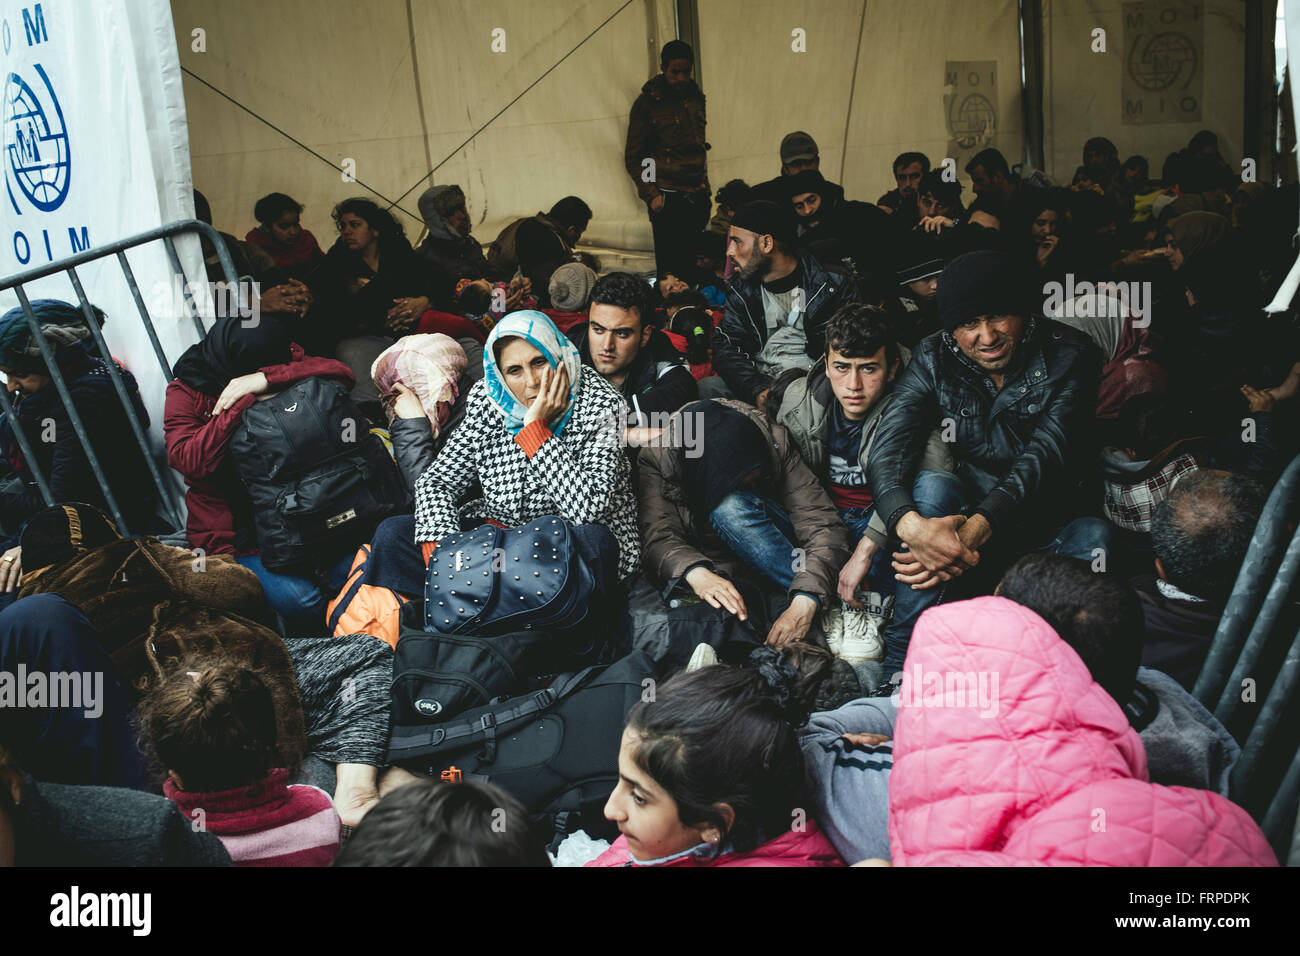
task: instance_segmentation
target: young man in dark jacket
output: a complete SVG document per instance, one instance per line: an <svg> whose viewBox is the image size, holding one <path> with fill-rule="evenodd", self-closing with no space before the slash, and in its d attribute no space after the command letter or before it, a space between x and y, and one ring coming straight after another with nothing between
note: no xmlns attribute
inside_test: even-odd
<svg viewBox="0 0 1300 956"><path fill-rule="evenodd" d="M666 44L661 53L661 73L646 83L631 110L625 149L625 166L641 198L647 205L653 230L658 274L688 275L694 259L691 239L707 226L711 210L711 194L707 173L705 96L691 77L695 56L689 44L675 39Z"/></svg>
<svg viewBox="0 0 1300 956"><path fill-rule="evenodd" d="M1030 279L1015 257L987 249L958 257L945 269L939 283L940 334L922 340L896 387L890 413L881 425L868 471L878 511L906 549L896 554L899 587L893 621L886 633L885 674L901 669L916 616L944 598L944 584L979 563L983 574L992 574L1022 552L1045 549L1095 561L1109 548L1109 525L1101 519L1077 517L1088 510L1079 482L1096 469L1096 447L1091 437L1100 368L1096 349L1084 334L1049 320L1034 319L1035 301ZM929 431L935 428L951 443L956 473L918 470L917 463Z"/></svg>
<svg viewBox="0 0 1300 956"><path fill-rule="evenodd" d="M620 392L640 427L651 427L650 414L670 414L698 397L698 387L684 356L675 349L665 334L651 325L644 281L628 273L612 273L600 278L592 288L589 321L576 324L568 332L569 339L578 347L583 364L592 367Z"/></svg>
<svg viewBox="0 0 1300 956"><path fill-rule="evenodd" d="M825 353L825 326L841 306L858 300L858 288L843 269L822 266L814 255L796 251L796 221L792 208L760 200L737 209L728 237L727 254L737 272L727 287L725 315L713 338L713 368L736 398L760 407L776 377L788 368L808 368Z"/></svg>
<svg viewBox="0 0 1300 956"><path fill-rule="evenodd" d="M873 290L881 300L892 290L894 272L892 249L895 238L889 215L875 205L845 199L843 187L828 181L816 170L806 170L787 178L787 199L791 202L798 221L798 237L801 248L813 253L826 266L851 268L861 288Z"/></svg>
<svg viewBox="0 0 1300 956"><path fill-rule="evenodd" d="M568 196L556 202L547 213L539 212L534 216L519 219L506 226L492 243L486 257L489 265L498 278L508 278L522 265L516 243L519 230L526 223L535 223L543 227L555 236L566 257L571 259L574 248L580 240L592 217L592 209L578 196Z"/></svg>
<svg viewBox="0 0 1300 956"><path fill-rule="evenodd" d="M930 159L924 153L909 151L898 155L891 166L897 184L896 188L882 195L877 201L877 206L893 216L895 229L900 233L910 230L919 220L918 188L921 178L931 170Z"/></svg>

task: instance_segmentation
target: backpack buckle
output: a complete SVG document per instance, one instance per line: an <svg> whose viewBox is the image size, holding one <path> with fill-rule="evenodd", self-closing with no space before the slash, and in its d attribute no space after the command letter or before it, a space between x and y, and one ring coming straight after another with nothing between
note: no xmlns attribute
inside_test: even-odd
<svg viewBox="0 0 1300 956"><path fill-rule="evenodd" d="M479 729L484 732L485 737L483 749L479 755L480 760L490 764L495 760L496 750L496 731L497 721L494 713L490 712L483 714L479 721Z"/></svg>

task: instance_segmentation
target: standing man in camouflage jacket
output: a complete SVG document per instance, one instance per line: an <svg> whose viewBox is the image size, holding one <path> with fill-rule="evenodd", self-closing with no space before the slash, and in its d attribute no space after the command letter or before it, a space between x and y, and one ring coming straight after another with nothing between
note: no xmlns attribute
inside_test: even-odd
<svg viewBox="0 0 1300 956"><path fill-rule="evenodd" d="M711 194L707 173L704 94L691 77L694 65L694 52L689 44L676 39L666 44L661 53L661 73L646 83L631 110L625 152L625 164L642 200L647 204L654 237L657 275L687 275L694 269L693 240L707 226L711 209Z"/></svg>

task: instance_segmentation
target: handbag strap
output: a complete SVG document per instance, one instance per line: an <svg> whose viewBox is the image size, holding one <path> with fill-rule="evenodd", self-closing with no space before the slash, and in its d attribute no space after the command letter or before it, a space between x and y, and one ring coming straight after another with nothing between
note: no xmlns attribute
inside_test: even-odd
<svg viewBox="0 0 1300 956"><path fill-rule="evenodd" d="M370 544L364 544L360 547L365 551L366 558L361 567L357 569L357 574L355 579L348 587L336 604L334 611L330 616L327 622L327 629L328 635L333 636L342 615L346 610L358 592L365 579L365 573L370 555Z"/></svg>

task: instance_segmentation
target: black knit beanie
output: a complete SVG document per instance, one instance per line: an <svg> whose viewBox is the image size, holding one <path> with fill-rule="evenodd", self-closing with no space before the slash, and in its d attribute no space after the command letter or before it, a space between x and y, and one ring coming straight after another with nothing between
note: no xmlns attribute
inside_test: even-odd
<svg viewBox="0 0 1300 956"><path fill-rule="evenodd" d="M1013 255L998 250L980 250L957 257L944 268L939 280L937 293L939 317L943 329L951 333L959 326L980 315L1032 315L1036 310L1032 276Z"/></svg>

